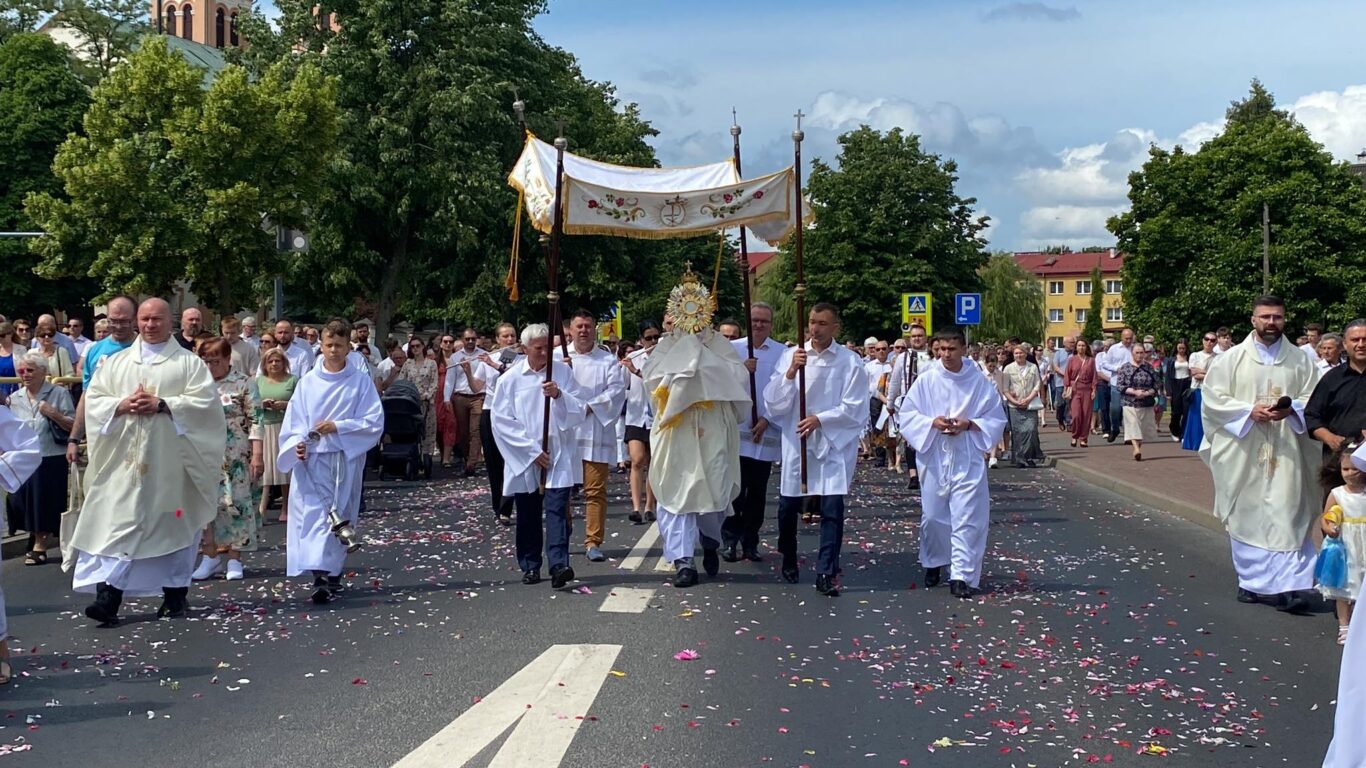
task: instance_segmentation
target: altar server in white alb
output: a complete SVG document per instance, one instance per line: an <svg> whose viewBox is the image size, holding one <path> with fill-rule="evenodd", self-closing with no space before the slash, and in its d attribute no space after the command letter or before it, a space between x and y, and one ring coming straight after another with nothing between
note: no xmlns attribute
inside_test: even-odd
<svg viewBox="0 0 1366 768"><path fill-rule="evenodd" d="M669 296L667 316L673 319L673 328L660 338L643 370L645 389L652 395L655 417L650 436L652 470L649 480L657 502L657 523L664 542L664 559L676 567L674 587L686 588L698 583L694 554L699 542L703 550L703 568L710 578L718 575L723 522L740 490L739 425L750 409L747 372L731 343L711 327L711 296L689 269Z"/></svg>
<svg viewBox="0 0 1366 768"><path fill-rule="evenodd" d="M901 433L915 452L916 469L921 483L923 512L920 531L920 557L926 588L939 585L947 568L952 595L965 599L979 586L988 533L990 500L984 456L1000 438L1006 425L1001 398L995 386L973 364L964 362L965 338L961 330L951 329L936 333L935 342L941 352L938 364L927 367L914 381L897 414Z"/></svg>
<svg viewBox="0 0 1366 768"><path fill-rule="evenodd" d="M772 466L781 456L781 436L776 428L770 429L767 406L761 394L778 372L777 366L785 351L784 345L770 337L773 324L773 309L768 303L753 302L750 312L751 339L733 339L732 344L754 378L754 405L743 413L744 419L740 427L740 457L741 489L734 503L735 514L724 520L722 533L723 545L722 559L732 563L742 558L759 563L762 559L758 550L759 534L763 526Z"/></svg>
<svg viewBox="0 0 1366 768"><path fill-rule="evenodd" d="M779 374L774 376L763 393L771 422L781 430L782 454L779 509L779 550L782 555L782 577L791 584L799 580L796 534L798 518L806 496L819 498L821 534L816 589L827 596L838 595L839 556L842 542L845 501L856 468L859 438L866 428L869 396L866 375L859 355L834 342L840 330L839 309L830 303L818 303L809 311L808 340L804 347L786 350L778 365ZM798 370L806 368L806 417L801 419L799 406ZM803 436L807 443L807 487L802 489L800 474Z"/></svg>
<svg viewBox="0 0 1366 768"><path fill-rule="evenodd" d="M299 379L280 431L278 470L291 473L287 542L287 576L313 575L311 600L322 605L336 598L345 588L342 577L348 547L335 535L332 511L355 528L359 517L366 453L379 442L383 429L383 413L376 387L366 371L348 361L351 327L347 321L333 318L322 328L320 363Z"/></svg>
<svg viewBox="0 0 1366 768"><path fill-rule="evenodd" d="M172 340L170 306L162 299L147 299L136 311L140 337L128 348L101 361L84 396L89 462L85 477L87 494L70 544L77 554L73 578L74 590L97 595L84 614L104 626L116 625L123 596L164 596L157 616L181 617L188 611L187 595L202 529L216 517L226 441L226 420L212 375L199 357Z"/></svg>
<svg viewBox="0 0 1366 768"><path fill-rule="evenodd" d="M577 429L577 451L582 464L582 490L585 507L585 547L587 559L596 563L607 559L601 548L604 541L607 500L606 488L610 466L617 458L618 442L616 427L621 418L626 395L625 372L614 355L596 344L597 326L595 315L585 310L580 310L572 317L570 327L572 342L569 346L569 359L573 377L585 399L586 416Z"/></svg>
<svg viewBox="0 0 1366 768"><path fill-rule="evenodd" d="M560 589L575 578L569 559L569 536L568 501L573 486L583 480L583 464L576 449L577 430L586 417L585 399L564 362L550 360L548 325L535 323L522 330L521 339L525 354L500 375L489 411L493 420L493 434L504 460L503 494L514 498L516 554L524 585L540 583L544 549L553 588ZM545 397L551 398L549 446L542 447ZM553 364L552 381L545 382L545 365Z"/></svg>
<svg viewBox="0 0 1366 768"><path fill-rule="evenodd" d="M9 493L15 493L36 471L42 459L39 437L7 408L0 405L0 488ZM13 677L9 657L7 622L3 590L0 590L0 686L9 683Z"/></svg>
<svg viewBox="0 0 1366 768"><path fill-rule="evenodd" d="M1227 527L1239 583L1237 598L1240 602L1269 604L1285 612L1300 612L1308 607L1307 592L1312 588L1316 553L1310 533L1320 511L1321 493L1315 475L1321 460L1321 448L1306 432L1303 410L1319 378L1318 368L1292 343L1284 340L1285 310L1282 299L1265 295L1254 302L1251 320L1254 332L1208 367L1202 388L1202 419L1206 433L1199 453L1210 469L1215 487L1215 514Z"/></svg>

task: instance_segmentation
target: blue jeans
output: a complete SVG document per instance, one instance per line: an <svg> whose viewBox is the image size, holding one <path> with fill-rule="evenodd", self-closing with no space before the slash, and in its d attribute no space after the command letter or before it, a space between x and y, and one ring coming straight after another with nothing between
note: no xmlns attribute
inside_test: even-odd
<svg viewBox="0 0 1366 768"><path fill-rule="evenodd" d="M1096 390L1096 410L1098 414L1102 434L1111 434L1111 413L1110 404L1112 388L1108 383L1098 382Z"/></svg>
<svg viewBox="0 0 1366 768"><path fill-rule="evenodd" d="M569 564L568 552L570 532L567 510L571 488L552 488L546 490L544 496L538 493L518 493L515 497L516 518L515 539L518 565L523 572L539 572L542 564L541 551L543 547L552 573Z"/></svg>
<svg viewBox="0 0 1366 768"><path fill-rule="evenodd" d="M1109 434L1117 435L1123 432L1123 406L1121 390L1117 387L1110 387L1110 393L1109 410L1111 427Z"/></svg>
<svg viewBox="0 0 1366 768"><path fill-rule="evenodd" d="M1055 415L1061 425L1066 426L1070 425L1070 403L1064 403L1062 395L1064 387L1061 383L1050 384L1050 397L1055 411Z"/></svg>
<svg viewBox="0 0 1366 768"><path fill-rule="evenodd" d="M778 508L779 536L778 548L782 556L782 568L794 570L797 566L797 534L798 518L808 498L818 501L821 518L821 538L816 570L819 574L833 576L839 573L839 557L843 534L845 499L843 495L802 497L780 496Z"/></svg>

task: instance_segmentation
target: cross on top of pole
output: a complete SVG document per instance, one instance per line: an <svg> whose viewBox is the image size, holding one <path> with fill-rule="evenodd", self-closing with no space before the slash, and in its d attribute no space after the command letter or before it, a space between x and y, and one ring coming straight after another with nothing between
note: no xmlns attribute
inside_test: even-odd
<svg viewBox="0 0 1366 768"><path fill-rule="evenodd" d="M794 142L801 142L804 138L804 133L801 129L801 122L803 117L806 117L800 108L794 115L796 119L796 128L792 135Z"/></svg>

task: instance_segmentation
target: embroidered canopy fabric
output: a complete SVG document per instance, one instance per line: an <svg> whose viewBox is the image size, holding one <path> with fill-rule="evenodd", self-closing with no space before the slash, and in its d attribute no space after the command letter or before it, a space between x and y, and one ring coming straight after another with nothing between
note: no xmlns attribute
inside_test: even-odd
<svg viewBox="0 0 1366 768"><path fill-rule="evenodd" d="M564 156L563 233L568 234L597 234L656 239L693 236L741 226L749 227L758 237L775 244L786 238L793 228L793 189L795 175L790 167L776 173L747 180L740 179L732 161L678 168L633 168L589 160L566 152ZM530 223L538 231L549 233L553 227L556 149L528 133L525 147L507 181L522 193Z"/></svg>

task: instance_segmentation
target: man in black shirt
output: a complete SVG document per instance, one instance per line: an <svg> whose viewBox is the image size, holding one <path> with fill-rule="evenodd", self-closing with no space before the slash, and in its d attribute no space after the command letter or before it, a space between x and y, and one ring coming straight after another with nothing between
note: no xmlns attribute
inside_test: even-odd
<svg viewBox="0 0 1366 768"><path fill-rule="evenodd" d="M1304 416L1307 429L1314 438L1320 440L1328 450L1336 450L1344 440L1360 441L1366 428L1366 319L1356 319L1347 325L1344 335L1348 363L1331 368L1318 382L1305 408Z"/></svg>

